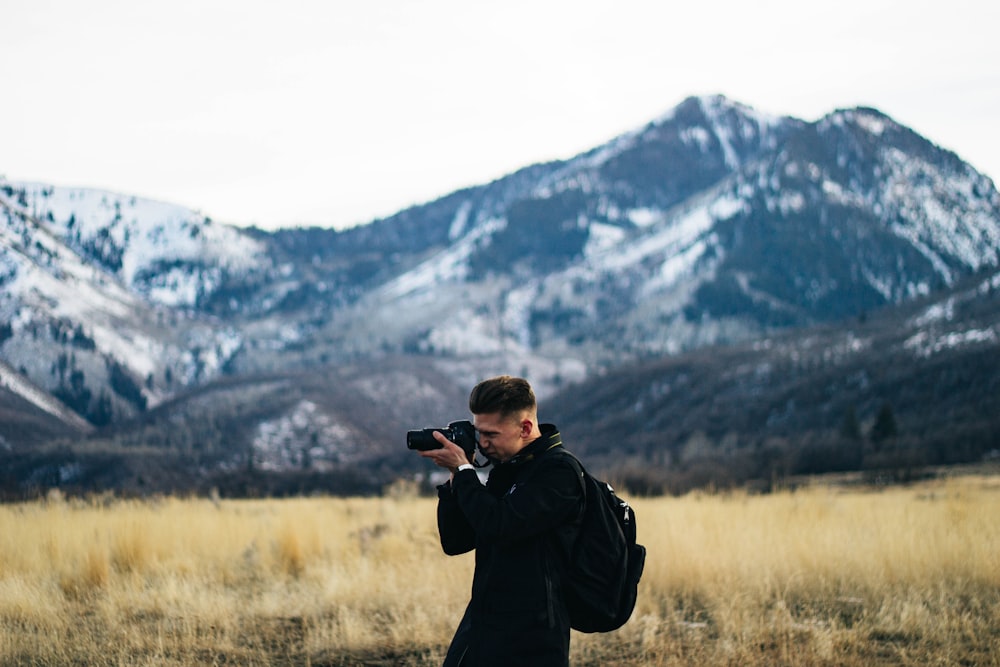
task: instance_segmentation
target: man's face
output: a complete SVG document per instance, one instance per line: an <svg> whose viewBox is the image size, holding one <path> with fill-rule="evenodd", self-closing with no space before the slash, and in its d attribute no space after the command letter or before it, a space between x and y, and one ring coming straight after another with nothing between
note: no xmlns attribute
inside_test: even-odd
<svg viewBox="0 0 1000 667"><path fill-rule="evenodd" d="M474 414L474 425L476 429L481 450L487 457L504 462L512 458L527 444L524 438L530 433L532 425L529 421L526 425L523 415L517 414L501 417L500 413Z"/></svg>

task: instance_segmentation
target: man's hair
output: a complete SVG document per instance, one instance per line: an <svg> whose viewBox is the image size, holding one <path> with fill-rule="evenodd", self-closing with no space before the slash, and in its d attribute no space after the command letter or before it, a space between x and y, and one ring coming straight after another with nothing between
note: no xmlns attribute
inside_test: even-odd
<svg viewBox="0 0 1000 667"><path fill-rule="evenodd" d="M498 413L505 418L514 413L525 410L536 411L536 399L528 380L505 375L485 380L476 385L471 392L469 400L469 409L474 414L487 414Z"/></svg>

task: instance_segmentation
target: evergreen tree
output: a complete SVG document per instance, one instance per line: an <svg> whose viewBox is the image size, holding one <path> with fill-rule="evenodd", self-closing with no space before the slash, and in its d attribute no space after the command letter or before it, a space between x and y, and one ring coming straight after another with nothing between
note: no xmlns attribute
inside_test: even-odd
<svg viewBox="0 0 1000 667"><path fill-rule="evenodd" d="M893 438L898 434L898 429L895 417L890 405L886 402L881 406L871 430L870 436L878 451L884 442Z"/></svg>
<svg viewBox="0 0 1000 667"><path fill-rule="evenodd" d="M102 389L88 416L88 420L97 427L108 425L113 420L113 410L111 398L107 391Z"/></svg>

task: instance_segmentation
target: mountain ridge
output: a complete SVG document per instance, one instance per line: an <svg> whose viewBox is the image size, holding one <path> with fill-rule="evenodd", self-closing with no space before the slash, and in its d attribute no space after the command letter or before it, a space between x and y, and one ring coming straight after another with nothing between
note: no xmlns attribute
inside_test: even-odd
<svg viewBox="0 0 1000 667"><path fill-rule="evenodd" d="M397 368L447 384L453 397L484 375L500 372L528 373L545 400L623 369L706 349L736 349L776 335L855 322L950 290L997 267L1000 256L1000 197L991 181L958 158L873 108L841 109L813 122L763 114L718 95L688 99L649 123L570 159L532 165L483 185L467 188L365 225L341 231L305 228L268 231L221 226L195 211L112 193L0 182L0 359L32 384L97 428L87 439L112 452L157 440L167 452L196 449L197 433L213 445L195 455L205 470L253 469L253 461L274 461L305 475L329 464L343 472L380 456L391 462L380 475L411 464L392 453L391 428L407 429L402 417L373 440L364 423L394 402L421 406L398 413L413 421L430 406L405 396L383 397L362 379L367 365L375 378L435 395L424 383L404 381ZM322 398L334 394L346 406L355 399L329 386L347 368L356 369L347 384L370 396L355 415ZM154 415L167 404L189 435L167 439ZM73 449L84 433L66 425L48 444ZM213 416L195 405L210 388L228 406ZM9 451L27 451L21 428L4 424ZM246 418L223 427L229 407ZM290 444L288 433L299 433L309 446Z"/></svg>

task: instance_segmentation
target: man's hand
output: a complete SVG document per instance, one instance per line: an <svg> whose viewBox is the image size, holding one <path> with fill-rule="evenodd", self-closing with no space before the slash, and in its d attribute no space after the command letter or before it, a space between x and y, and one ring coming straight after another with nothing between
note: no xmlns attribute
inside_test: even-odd
<svg viewBox="0 0 1000 667"><path fill-rule="evenodd" d="M458 466L470 462L464 450L460 447L446 438L440 431L434 431L432 436L442 444L442 448L433 450L421 451L419 453L422 457L431 459L436 465L449 470L454 474L457 470Z"/></svg>

